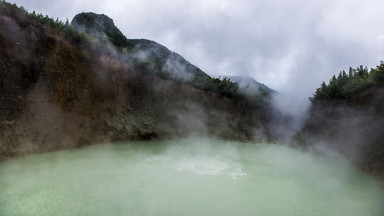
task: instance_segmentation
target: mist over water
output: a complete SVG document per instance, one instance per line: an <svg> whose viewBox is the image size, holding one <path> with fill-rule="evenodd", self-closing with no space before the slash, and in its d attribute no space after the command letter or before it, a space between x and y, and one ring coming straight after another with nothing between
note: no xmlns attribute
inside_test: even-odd
<svg viewBox="0 0 384 216"><path fill-rule="evenodd" d="M23 159L10 160L0 165L0 215L226 215L287 216L308 215L315 216L334 215L363 216L361 215L380 216L384 215L384 207L383 190L375 180L357 170L341 159L331 158L298 151L283 145L273 144L253 144L204 139L188 139L184 140L141 142L133 142L117 144L105 144L79 149L31 156Z"/></svg>

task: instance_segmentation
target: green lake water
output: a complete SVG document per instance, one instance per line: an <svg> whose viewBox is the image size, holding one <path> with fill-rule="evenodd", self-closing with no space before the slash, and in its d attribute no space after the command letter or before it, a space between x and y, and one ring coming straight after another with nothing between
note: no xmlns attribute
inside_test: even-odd
<svg viewBox="0 0 384 216"><path fill-rule="evenodd" d="M134 142L115 144L103 144L80 149L36 155L20 159L10 160L0 164L0 215L41 216L63 215L74 216L86 215L93 216L153 216L197 216L201 215L214 216L333 216L384 216L383 190L375 180L352 167L345 160L315 155L295 150L283 145L271 144L256 144L232 142L204 139L187 139L157 142Z"/></svg>

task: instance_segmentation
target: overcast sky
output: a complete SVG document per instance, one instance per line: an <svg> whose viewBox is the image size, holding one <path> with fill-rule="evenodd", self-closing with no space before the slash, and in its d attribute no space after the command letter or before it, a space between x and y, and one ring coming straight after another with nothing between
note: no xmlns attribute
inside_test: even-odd
<svg viewBox="0 0 384 216"><path fill-rule="evenodd" d="M178 53L210 75L217 77L221 75L247 75L276 90L303 98L310 97L322 81L326 81L341 70L362 65L374 67L384 59L384 21L383 17L384 1L378 0L243 0L92 0L7 0L23 6L27 9L65 20L67 17L70 22L76 13L89 11L106 14L113 19L117 27L129 38L144 38L156 41L166 46L171 50Z"/></svg>

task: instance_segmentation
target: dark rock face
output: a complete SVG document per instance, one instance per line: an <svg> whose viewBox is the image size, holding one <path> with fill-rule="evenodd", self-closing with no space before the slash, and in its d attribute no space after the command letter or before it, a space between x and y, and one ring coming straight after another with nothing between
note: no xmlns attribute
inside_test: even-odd
<svg viewBox="0 0 384 216"><path fill-rule="evenodd" d="M294 138L294 142L298 143L301 147L310 148L322 152L331 152L339 154L345 157L362 169L384 180L384 111L384 87L373 87L356 93L349 98L342 100L337 100L326 102L318 102L313 105L310 118L304 127Z"/></svg>
<svg viewBox="0 0 384 216"><path fill-rule="evenodd" d="M76 15L70 24L80 31L84 32L97 38L104 43L108 42L112 43L115 47L132 47L133 45L123 34L114 24L113 20L107 16L103 14L97 14L91 12L87 13L81 13Z"/></svg>
<svg viewBox="0 0 384 216"><path fill-rule="evenodd" d="M218 93L200 89L192 82L181 82L175 78L162 76L155 72L145 73L152 67L145 67L136 59L132 59L142 47L161 46L145 40L137 40L133 48L115 53L107 52L98 46L90 46L92 42L75 44L65 39L60 32L0 5L0 25L6 27L0 29L0 160L12 157L67 148L74 148L95 143L110 141L133 140L180 137L193 135L210 136L241 140L258 140L271 138L271 132L266 126L270 121L269 104L249 101L245 98L234 96L230 97ZM167 62L175 58L179 62L185 63L183 67L197 75L195 81L209 76L187 62L179 55L172 53L160 59ZM146 59L159 65L152 56L162 56L151 48L151 53ZM176 74L180 69L172 66L172 73ZM105 18L106 24L114 26L109 19ZM164 53L171 52L164 47ZM164 67L158 71L166 71Z"/></svg>

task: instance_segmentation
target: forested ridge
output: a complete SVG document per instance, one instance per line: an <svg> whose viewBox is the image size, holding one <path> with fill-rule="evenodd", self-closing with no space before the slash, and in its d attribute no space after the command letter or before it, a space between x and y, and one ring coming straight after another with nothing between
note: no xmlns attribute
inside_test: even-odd
<svg viewBox="0 0 384 216"><path fill-rule="evenodd" d="M323 82L320 87L316 89L315 95L309 99L313 102L322 101L328 101L336 99L344 99L352 97L359 91L366 89L383 85L384 81L384 62L382 61L377 67L370 70L366 67L360 66L355 69L355 68L350 67L347 74L344 70L339 73L338 76L334 75L329 81L328 83Z"/></svg>

